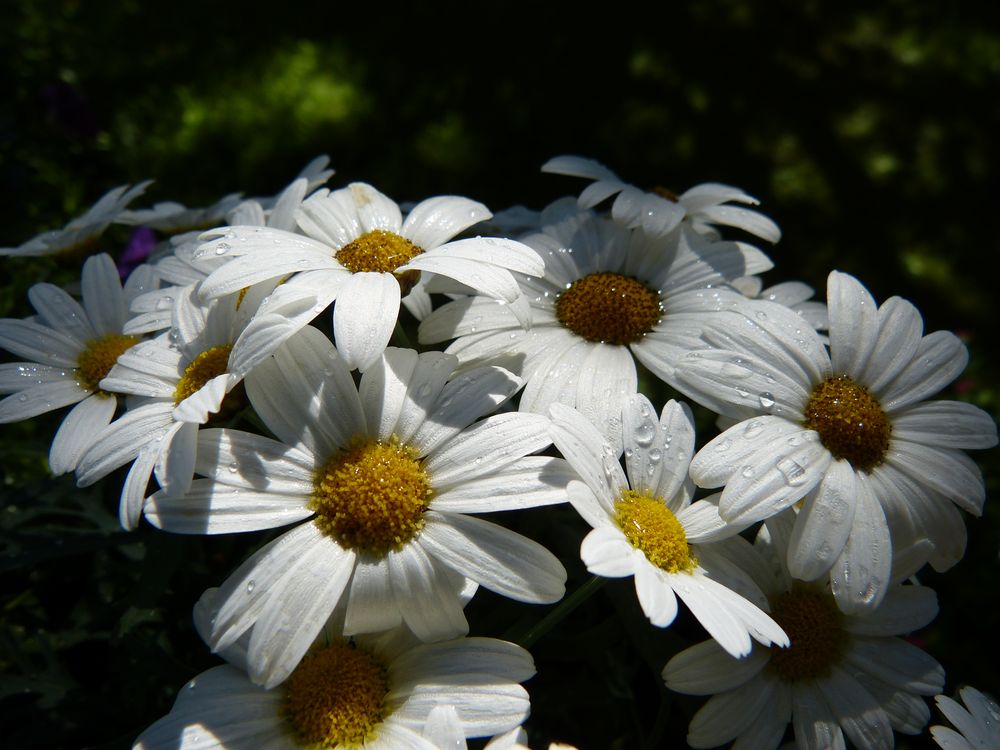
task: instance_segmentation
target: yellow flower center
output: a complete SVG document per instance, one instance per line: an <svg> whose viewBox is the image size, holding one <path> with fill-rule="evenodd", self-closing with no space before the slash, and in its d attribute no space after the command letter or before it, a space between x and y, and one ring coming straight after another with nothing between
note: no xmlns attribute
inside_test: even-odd
<svg viewBox="0 0 1000 750"><path fill-rule="evenodd" d="M378 726L386 717L387 671L377 658L365 650L345 643L335 643L308 654L284 683L285 695L283 713L301 743L310 748L360 747L364 741L372 739Z"/></svg>
<svg viewBox="0 0 1000 750"><path fill-rule="evenodd" d="M393 549L399 549L415 536L424 526L423 515L429 504L431 495L430 482L413 450L394 441L382 442L363 438L336 454L317 472L314 491L309 506L317 514L314 521L321 530L344 547L359 550L381 557Z"/></svg>
<svg viewBox="0 0 1000 750"><path fill-rule="evenodd" d="M778 595L770 600L771 616L789 637L790 646L786 648L771 646L771 656L768 667L786 682L823 677L829 675L831 666L839 660L846 641L846 634L842 627L842 616L830 594L812 587L798 586L791 591Z"/></svg>
<svg viewBox="0 0 1000 750"><path fill-rule="evenodd" d="M865 388L846 376L827 378L814 388L804 411L805 417L803 425L818 432L822 443L835 458L848 460L855 469L867 472L882 463L888 450L891 432L891 424L878 401Z"/></svg>
<svg viewBox="0 0 1000 750"><path fill-rule="evenodd" d="M175 405L179 404L185 399L198 391L210 380L226 372L232 345L224 345L210 348L197 356L186 368L175 389L174 398Z"/></svg>
<svg viewBox="0 0 1000 750"><path fill-rule="evenodd" d="M683 526L660 499L647 494L641 494L631 490L624 490L615 505L615 520L632 546L641 551L652 564L670 573L693 571L697 564L696 558L692 556Z"/></svg>
<svg viewBox="0 0 1000 750"><path fill-rule="evenodd" d="M662 305L658 295L636 279L618 274L606 272L598 272L586 276L572 283L556 300L556 316L560 323L577 335L589 341L618 345L633 343L652 330L662 315Z"/></svg>
<svg viewBox="0 0 1000 750"><path fill-rule="evenodd" d="M424 252L423 249L398 234L377 228L366 233L341 248L335 255L336 260L353 273L368 272L394 273L399 266L403 265ZM419 271L406 271L395 275L400 284L404 296L419 279Z"/></svg>
<svg viewBox="0 0 1000 750"><path fill-rule="evenodd" d="M92 392L100 392L99 383L105 377L123 353L139 342L139 337L120 334L110 334L87 342L82 352L77 357L77 367L81 386Z"/></svg>

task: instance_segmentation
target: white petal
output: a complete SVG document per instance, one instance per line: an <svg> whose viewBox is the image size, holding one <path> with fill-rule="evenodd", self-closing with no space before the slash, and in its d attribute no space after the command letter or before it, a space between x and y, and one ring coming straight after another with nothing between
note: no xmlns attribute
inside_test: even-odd
<svg viewBox="0 0 1000 750"><path fill-rule="evenodd" d="M969 403L943 400L920 403L892 414L893 435L899 439L942 448L969 449L983 449L990 448L997 444L997 427L991 416L983 410Z"/></svg>
<svg viewBox="0 0 1000 750"><path fill-rule="evenodd" d="M424 250L430 250L442 245L472 225L490 218L492 214L483 204L458 196L439 196L422 201L411 210L402 226L401 234Z"/></svg>
<svg viewBox="0 0 1000 750"><path fill-rule="evenodd" d="M409 443L413 436L421 427L433 410L448 380L458 363L454 356L441 352L430 351L421 354L409 380L405 402L396 426L396 434L402 443Z"/></svg>
<svg viewBox="0 0 1000 750"><path fill-rule="evenodd" d="M73 379L65 379L38 385L8 396L0 401L0 423L9 423L23 420L82 401L91 394Z"/></svg>
<svg viewBox="0 0 1000 750"><path fill-rule="evenodd" d="M517 391L522 384L522 380L503 368L486 366L464 371L451 379L444 387L432 410L416 432L407 442L419 451L421 455L427 455L461 432L476 419L493 411Z"/></svg>
<svg viewBox="0 0 1000 750"><path fill-rule="evenodd" d="M89 485L126 463L134 459L143 446L162 439L166 431L173 423L171 415L173 405L168 402L154 402L128 411L99 434L94 443L80 458L77 468L77 481L80 486Z"/></svg>
<svg viewBox="0 0 1000 750"><path fill-rule="evenodd" d="M538 253L528 245L509 239L489 237L478 237L450 242L438 250L441 254L487 264L536 277L542 276L545 270L545 265Z"/></svg>
<svg viewBox="0 0 1000 750"><path fill-rule="evenodd" d="M935 331L923 338L914 356L897 376L878 391L874 391L885 411L892 412L932 396L954 380L964 370L968 360L968 350L958 337L948 331Z"/></svg>
<svg viewBox="0 0 1000 750"><path fill-rule="evenodd" d="M629 485L617 457L615 449L581 413L562 404L553 404L549 409L552 419L551 436L554 444L591 490L608 505L612 504Z"/></svg>
<svg viewBox="0 0 1000 750"><path fill-rule="evenodd" d="M358 554L346 596L347 607L343 628L344 635L352 635L386 631L398 626L402 621L402 617L393 594L388 561L364 554Z"/></svg>
<svg viewBox="0 0 1000 750"><path fill-rule="evenodd" d="M749 655L741 659L734 658L724 650L713 640L708 640L688 648L671 658L661 672L668 689L690 695L708 695L728 691L751 680L768 664L770 656L768 649L754 648Z"/></svg>
<svg viewBox="0 0 1000 750"><path fill-rule="evenodd" d="M305 498L314 490L315 458L304 452L268 438L232 429L206 429L200 431L195 469L198 473L227 485L250 490L273 492L288 495L298 494Z"/></svg>
<svg viewBox="0 0 1000 750"><path fill-rule="evenodd" d="M486 264L481 261L448 256L447 245L437 250L419 255L398 269L398 271L416 270L436 273L464 284L482 295L502 300L509 303L517 299L521 294L520 288L510 271L500 267Z"/></svg>
<svg viewBox="0 0 1000 750"><path fill-rule="evenodd" d="M528 456L516 460L475 478L466 478L441 490L436 490L430 506L435 510L462 513L484 513L533 507L567 502L566 485L577 476L567 462L561 459L542 456Z"/></svg>
<svg viewBox="0 0 1000 750"><path fill-rule="evenodd" d="M91 323L98 334L120 333L127 317L126 304L117 268L109 255L102 253L86 259L81 274L81 284L83 303Z"/></svg>
<svg viewBox="0 0 1000 750"><path fill-rule="evenodd" d="M734 473L723 491L720 503L720 513L729 523L746 524L756 520L762 520L797 502L822 479L832 459L831 455L823 446L815 432L805 431L798 435L798 444L785 443L774 446L766 446L748 456L742 469Z"/></svg>
<svg viewBox="0 0 1000 750"><path fill-rule="evenodd" d="M872 493L869 483L859 476L855 484L856 492L855 511L851 531L843 550L830 572L831 587L839 608L849 614L876 609L882 601L891 580L892 550L888 527L881 506Z"/></svg>
<svg viewBox="0 0 1000 750"><path fill-rule="evenodd" d="M755 678L732 690L715 696L706 703L694 716L689 727L688 742L697 747L715 747L733 739L744 731L762 711L766 710L777 685L775 681Z"/></svg>
<svg viewBox="0 0 1000 750"><path fill-rule="evenodd" d="M48 328L76 341L79 348L99 335L92 325L88 315L80 304L64 290L50 283L38 283L29 288L28 295L30 302L38 313L40 321Z"/></svg>
<svg viewBox="0 0 1000 750"><path fill-rule="evenodd" d="M614 578L627 577L636 573L637 569L648 565L645 560L636 561L637 554L641 559L641 554L632 547L619 529L613 527L605 521L598 527L593 529L583 540L580 550L580 556L590 573L604 577Z"/></svg>
<svg viewBox="0 0 1000 750"><path fill-rule="evenodd" d="M699 486L709 488L722 487L736 471L742 468L748 457L766 446L785 442L789 437L799 435L802 431L801 426L780 417L765 415L747 420L731 427L704 446L691 461L690 475Z"/></svg>
<svg viewBox="0 0 1000 750"><path fill-rule="evenodd" d="M139 521L145 506L146 494L159 453L158 447L154 444L147 444L139 452L128 472L122 488L119 505L119 521L122 528L126 530L133 530L138 527Z"/></svg>
<svg viewBox="0 0 1000 750"><path fill-rule="evenodd" d="M181 422L196 424L203 424L207 422L210 415L218 412L229 388L233 382L228 373L223 373L209 380L194 393L187 397L176 406L173 412L174 419Z"/></svg>
<svg viewBox="0 0 1000 750"><path fill-rule="evenodd" d="M848 375L856 380L860 378L871 356L878 334L878 308L873 297L859 281L850 275L834 271L828 277L827 298L830 320L829 330L831 359L835 372Z"/></svg>
<svg viewBox="0 0 1000 750"><path fill-rule="evenodd" d="M400 284L392 274L363 272L352 274L340 288L333 315L335 340L338 349L350 369L359 369L363 371L378 359L387 346L397 321L400 301Z"/></svg>
<svg viewBox="0 0 1000 750"><path fill-rule="evenodd" d="M923 320L918 310L910 302L898 297L893 297L885 301L878 311L878 334L869 360L859 375L859 382L863 382L874 392L879 393L885 385L893 380L906 365L910 363L920 344L923 330Z"/></svg>
<svg viewBox="0 0 1000 750"><path fill-rule="evenodd" d="M198 435L198 424L175 422L167 430L162 439L161 449L154 470L156 478L165 493L177 497L188 491L193 477Z"/></svg>
<svg viewBox="0 0 1000 750"><path fill-rule="evenodd" d="M846 660L856 669L909 692L925 695L933 695L941 691L944 685L944 670L938 662L919 648L900 638L871 637L857 637L852 639L845 655Z"/></svg>
<svg viewBox="0 0 1000 750"><path fill-rule="evenodd" d="M963 452L945 448L938 449L927 446L894 439L890 444L887 462L917 482L954 501L963 509L977 516L981 514L986 495L981 472L976 463Z"/></svg>
<svg viewBox="0 0 1000 750"><path fill-rule="evenodd" d="M402 225L402 219L399 207L396 203L369 184L359 182L350 184L345 188L353 202L363 232L367 232L377 229L398 233Z"/></svg>
<svg viewBox="0 0 1000 750"><path fill-rule="evenodd" d="M888 717L872 696L842 670L833 665L830 675L822 681L821 688L828 704L848 739L858 747L869 748L873 750L891 750L894 746L892 730Z"/></svg>
<svg viewBox="0 0 1000 750"><path fill-rule="evenodd" d="M404 407L408 385L418 361L418 355L414 350L389 347L385 350L383 357L366 370L360 382L359 393L367 424L371 433L380 440L385 441L389 440L395 432L397 422Z"/></svg>
<svg viewBox="0 0 1000 750"><path fill-rule="evenodd" d="M463 636L468 633L468 625L457 592L451 590L447 576L424 551L419 541L405 545L401 550L390 552L387 557L388 568L397 607L408 627L421 641L428 642Z"/></svg>
<svg viewBox="0 0 1000 750"><path fill-rule="evenodd" d="M272 491L263 492L231 487L208 479L193 480L189 490L181 497L171 497L161 490L150 497L145 506L144 516L154 526L174 533L191 534L223 534L270 529L290 524L312 516L314 512L305 506L306 498L279 494Z"/></svg>
<svg viewBox="0 0 1000 750"><path fill-rule="evenodd" d="M821 691L813 680L804 680L797 682L792 691L793 699L793 709L792 714L795 737L798 747L804 750L846 750L843 734Z"/></svg>
<svg viewBox="0 0 1000 750"><path fill-rule="evenodd" d="M550 420L542 415L515 412L495 415L473 425L439 447L424 461L423 468L431 476L433 487L445 487L452 483L461 481L496 471L512 461L531 453L539 452L551 443L549 432Z"/></svg>
<svg viewBox="0 0 1000 750"><path fill-rule="evenodd" d="M844 460L833 460L817 488L806 496L803 507L796 520L789 546L787 562L789 571L794 577L806 581L814 580L827 572L841 554L853 526L856 493L856 475L850 464Z"/></svg>
<svg viewBox="0 0 1000 750"><path fill-rule="evenodd" d="M19 357L42 364L71 369L76 367L82 344L67 335L30 320L4 319L0 321L0 347Z"/></svg>
<svg viewBox="0 0 1000 750"><path fill-rule="evenodd" d="M64 418L53 440L49 454L49 470L55 475L60 475L74 470L81 456L93 443L98 433L110 423L116 408L116 399L103 394L94 394L79 402Z"/></svg>
<svg viewBox="0 0 1000 750"><path fill-rule="evenodd" d="M551 603L560 599L565 591L566 573L558 559L539 544L497 525L471 517L454 514L443 515L429 510L425 515L427 523L420 537L421 545L432 555L466 577L495 592L518 601L533 603Z"/></svg>
<svg viewBox="0 0 1000 750"><path fill-rule="evenodd" d="M662 576L652 565L636 565L634 584L639 601L644 613L653 625L657 627L666 627L672 623L677 613L677 600L667 578Z"/></svg>
<svg viewBox="0 0 1000 750"><path fill-rule="evenodd" d="M541 168L542 173L551 173L597 180L618 180L617 176L609 169L595 160L573 155L562 155L549 159Z"/></svg>

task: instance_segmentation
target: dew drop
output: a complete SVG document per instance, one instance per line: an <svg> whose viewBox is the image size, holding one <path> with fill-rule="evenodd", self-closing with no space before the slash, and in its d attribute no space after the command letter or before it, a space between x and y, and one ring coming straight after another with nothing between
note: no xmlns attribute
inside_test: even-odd
<svg viewBox="0 0 1000 750"><path fill-rule="evenodd" d="M648 446L652 443L656 433L656 429L653 423L647 419L637 426L634 435L635 442L639 445L644 447Z"/></svg>
<svg viewBox="0 0 1000 750"><path fill-rule="evenodd" d="M215 254L219 256L226 254L231 248L230 244L222 242L216 245L214 249Z"/></svg>
<svg viewBox="0 0 1000 750"><path fill-rule="evenodd" d="M18 395L18 401L23 402L21 403L26 402L28 401L28 397L26 394L22 393Z"/></svg>
<svg viewBox="0 0 1000 750"><path fill-rule="evenodd" d="M729 438L725 438L716 443L715 448L716 452L724 452L730 449L732 443Z"/></svg>
<svg viewBox="0 0 1000 750"><path fill-rule="evenodd" d="M774 397L772 393L766 391L759 394L759 401L762 407L766 409L773 407L775 403Z"/></svg>
<svg viewBox="0 0 1000 750"><path fill-rule="evenodd" d="M228 468L229 472L235 474L238 470L238 466L236 462L231 462L228 466Z"/></svg>
<svg viewBox="0 0 1000 750"><path fill-rule="evenodd" d="M806 473L805 468L795 461L787 457L782 457L776 464L777 469L782 473L788 485L793 486L800 486L805 480Z"/></svg>
<svg viewBox="0 0 1000 750"><path fill-rule="evenodd" d="M247 582L246 586L246 590L248 594L250 594L254 591L255 585L255 581L251 579Z"/></svg>
<svg viewBox="0 0 1000 750"><path fill-rule="evenodd" d="M662 452L658 449L654 449L649 452L648 456L650 464L656 464L661 460L662 456Z"/></svg>
<svg viewBox="0 0 1000 750"><path fill-rule="evenodd" d="M745 465L740 472L742 477L749 479L749 478L753 477L755 473L755 469L751 466Z"/></svg>
<svg viewBox="0 0 1000 750"><path fill-rule="evenodd" d="M761 421L754 419L756 420L750 420L746 425L744 429L744 437L752 439L761 433L764 429L764 425Z"/></svg>

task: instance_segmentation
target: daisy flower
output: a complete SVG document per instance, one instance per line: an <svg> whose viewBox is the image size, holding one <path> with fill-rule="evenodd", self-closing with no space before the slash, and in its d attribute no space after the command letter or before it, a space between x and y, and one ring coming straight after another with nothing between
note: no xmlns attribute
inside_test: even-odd
<svg viewBox="0 0 1000 750"><path fill-rule="evenodd" d="M260 284L242 294L201 304L193 286L179 290L171 308L173 325L170 332L141 343L124 353L101 381L102 388L143 398L124 414L101 431L79 461L76 478L81 486L89 485L126 463L134 462L124 484L120 504L120 520L126 530L136 526L152 472L165 492L174 496L186 492L192 481L199 428L222 409L224 400L256 363L267 357L279 344L266 336L248 336L245 329L270 289Z"/></svg>
<svg viewBox="0 0 1000 750"><path fill-rule="evenodd" d="M742 590L752 590L762 604L763 596L739 570L745 566L749 545L721 520L711 499L691 503L694 488L686 473L694 444L694 425L689 409L673 400L667 403L658 422L649 400L640 394L628 398L623 409L627 479L611 446L581 414L560 404L552 405L552 441L584 481L570 481L567 490L571 504L593 528L582 543L580 555L591 574L608 577L634 576L639 603L654 626L666 627L676 618L678 596L723 649L737 657L750 651L752 637L764 644L788 644L784 633L763 611L726 586L734 579ZM711 542L730 537L729 544Z"/></svg>
<svg viewBox="0 0 1000 750"><path fill-rule="evenodd" d="M724 487L718 507L723 519L743 526L769 517L802 500L790 547L788 564L795 578L813 581L828 573L839 605L846 613L877 606L886 590L892 556L890 529L903 540L925 537L935 545L931 561L939 570L959 560L965 548L964 525L956 506L979 516L986 493L979 468L961 450L992 447L997 441L996 427L989 415L968 403L926 400L960 374L967 361L967 350L954 334L940 331L923 336L921 315L910 303L895 296L879 308L868 291L854 277L833 271L828 281L830 351L799 315L781 306L748 301L741 312L722 313L706 327L706 339L716 348L693 352L678 366L677 375L698 400L738 422L702 448L691 464L691 475L700 487Z"/></svg>
<svg viewBox="0 0 1000 750"><path fill-rule="evenodd" d="M0 320L0 347L29 361L0 364L0 393L10 394L0 402L0 423L20 421L72 404L76 405L65 417L53 441L49 456L50 470L57 475L74 469L83 451L92 444L96 433L111 421L117 406L114 388L101 387L100 383L120 357L139 342L139 337L123 333L129 302L153 283L149 268L143 267L130 276L123 289L115 264L107 254L89 257L82 268L82 304L62 289L49 283L35 284L27 294L38 315L27 320L9 319Z"/></svg>
<svg viewBox="0 0 1000 750"><path fill-rule="evenodd" d="M303 235L269 228L235 226L216 230L205 237L215 237L200 248L204 255L225 255L232 259L211 274L202 286L202 293L209 298L235 292L249 284L295 274L282 285L315 295L317 313L336 300L332 321L337 345L349 366L363 370L378 360L396 325L401 299L424 272L442 275L509 306L525 324L526 305L511 271L538 277L544 266L535 252L515 241L481 237L448 242L459 233L492 215L482 204L456 196L435 197L417 204L404 220L398 205L366 183L354 183L339 191L320 190L303 203L296 218Z"/></svg>
<svg viewBox="0 0 1000 750"><path fill-rule="evenodd" d="M532 317L531 331L524 330L511 308L482 297L471 297L446 304L425 319L418 330L420 343L430 344L458 337L447 349L465 364L497 361L520 372L527 382L518 408L544 414L553 402L563 403L582 411L594 424L605 426L614 443L620 440L620 414L616 413L619 396L637 392L636 359L667 383L677 386L673 366L691 349L702 345L700 337L706 315L743 299L738 292L718 287L735 278L768 270L772 264L761 252L729 242L712 242L686 228L665 239L652 239L579 208L571 198L547 206L542 215L543 232L522 238L546 260L544 278L520 280Z"/></svg>
<svg viewBox="0 0 1000 750"><path fill-rule="evenodd" d="M126 207L133 199L142 194L152 181L145 181L131 187L125 185L114 188L101 197L86 213L72 220L63 229L47 231L16 247L0 248L0 255L13 256L40 256L47 255L85 253L95 242L108 226L120 216Z"/></svg>
<svg viewBox="0 0 1000 750"><path fill-rule="evenodd" d="M663 189L646 192L623 181L608 168L594 160L569 155L552 158L542 167L542 171L594 180L578 197L579 208L588 209L613 196L617 196L612 206L612 218L628 228L640 228L650 236L663 237L685 222L701 233L715 234L715 225L732 226L773 243L781 238L780 229L772 220L756 211L738 206L726 205L733 202L756 206L760 202L738 188L718 183L706 183L694 186L679 196Z"/></svg>
<svg viewBox="0 0 1000 750"><path fill-rule="evenodd" d="M892 729L907 734L919 734L929 718L929 709L922 697L939 693L944 681L944 671L935 660L899 636L926 626L938 612L935 592L918 585L893 585L878 609L851 615L841 612L827 586L794 580L784 563L792 524L789 511L763 526L755 546L766 556L773 574L767 579L757 579L770 601L772 615L792 641L788 649L755 647L748 656L737 661L712 641L703 642L674 656L662 671L667 687L680 693L714 696L693 716L686 741L694 748L716 747L735 739L734 749L772 750L779 747L789 722L793 725L797 747L818 750L845 747L845 735L859 750L888 750L894 746Z"/></svg>
<svg viewBox="0 0 1000 750"><path fill-rule="evenodd" d="M278 683L292 670L336 605L346 606L345 633L377 632L404 622L423 640L452 636L468 630L458 594L467 578L508 598L531 603L552 603L564 594L565 570L543 546L494 524L468 515L564 502L569 469L560 459L528 455L549 446L548 420L538 415L503 413L472 424L512 395L521 382L502 368L488 367L451 377L456 361L450 355L389 348L355 385L347 366L322 332L307 326L247 377L245 390L259 417L278 440L227 429L201 432L196 469L203 476L182 499L158 493L149 499L144 515L154 525L173 532L218 534L276 528L305 520L251 556L222 586L222 604L208 639L214 650L223 649L255 624L249 659L252 680L270 686Z"/></svg>
<svg viewBox="0 0 1000 750"><path fill-rule="evenodd" d="M467 737L482 737L508 731L522 723L529 713L529 696L520 684L536 673L529 653L513 643L489 638L462 638L431 644L418 644L403 627L380 636L345 639L332 634L321 637L283 684L268 690L248 680L245 662L234 649L226 654L231 663L204 672L182 688L170 713L143 732L134 745L135 750L207 750L211 748L230 750L296 750L303 747L378 750L439 750L443 747L426 734L425 728L432 713L449 707L452 715L447 717L463 746Z"/></svg>
<svg viewBox="0 0 1000 750"><path fill-rule="evenodd" d="M945 750L994 750L1000 746L1000 707L997 702L974 688L967 686L959 690L964 707L953 699L943 695L936 696L935 700L940 711L954 726L958 731L939 725L932 726L930 730L933 737L939 746Z"/></svg>

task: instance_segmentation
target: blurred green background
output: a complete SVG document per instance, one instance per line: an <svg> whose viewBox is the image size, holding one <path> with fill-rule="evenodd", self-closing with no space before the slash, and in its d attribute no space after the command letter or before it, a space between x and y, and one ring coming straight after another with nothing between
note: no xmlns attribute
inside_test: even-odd
<svg viewBox="0 0 1000 750"><path fill-rule="evenodd" d="M60 227L113 186L152 177L157 181L132 207L167 199L202 206L233 190L265 196L281 189L312 156L328 152L337 171L331 186L364 179L401 202L443 193L467 194L496 210L519 202L534 208L583 188L580 181L538 173L550 156L572 152L598 159L635 184L682 190L700 181L722 181L747 189L784 231L768 282L802 278L822 293L831 268L854 273L882 300L898 293L922 309L928 329L955 329L969 344L973 362L951 393L998 412L995 286L1000 264L993 220L1000 210L1000 4L885 1L873 7L813 2L722 0L659 7L605 6L591 16L581 6L439 3L431 7L243 2L17 0L6 4L0 36L0 245L17 245L44 229ZM9 748L122 748L169 707L178 686L214 661L192 633L189 607L262 539L194 539L116 531L117 476L105 486L78 491L69 478L49 479L44 458L61 414L3 427L0 591L0 734ZM528 685L533 697L532 744L561 739L588 748L666 747L701 702L666 694L657 673L682 638L701 639L698 629L683 618L666 634L645 624L626 585L611 582L533 649L540 675ZM938 591L943 614L918 640L949 672L948 692L964 682L997 693L998 522L991 498L984 519L971 522L968 557L947 574L922 577ZM26 288L39 280L69 281L79 273L44 260L1 259L0 316L27 316ZM568 509L529 512L521 527L571 561L586 529ZM477 634L517 635L544 613L482 596L469 613ZM978 455L993 498L1000 474L995 450ZM126 233L112 229L102 249L117 253ZM919 737L899 742L906 748L934 746ZM572 567L571 586L587 577Z"/></svg>

